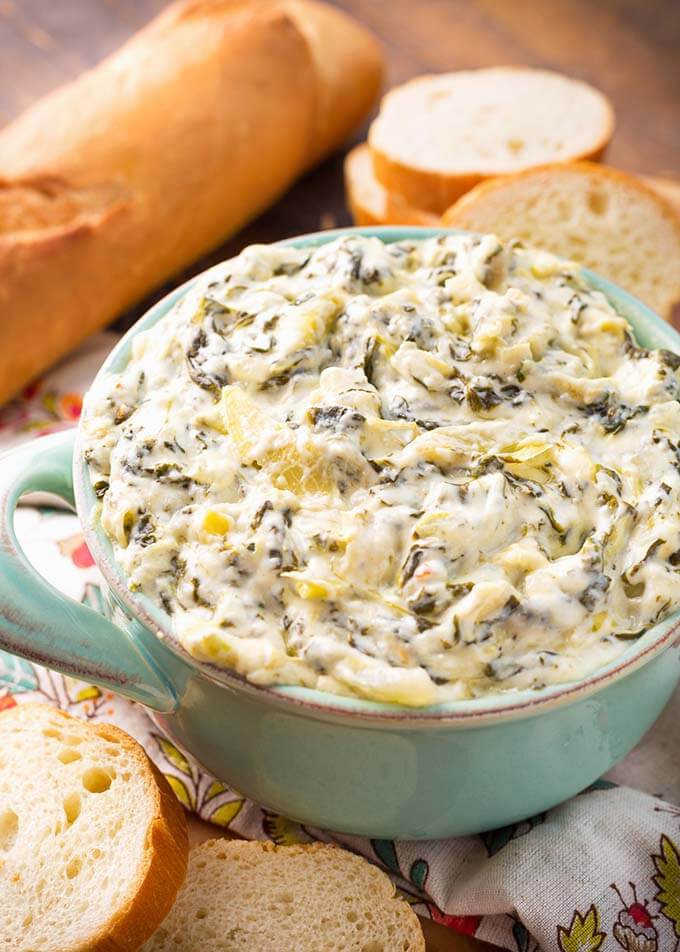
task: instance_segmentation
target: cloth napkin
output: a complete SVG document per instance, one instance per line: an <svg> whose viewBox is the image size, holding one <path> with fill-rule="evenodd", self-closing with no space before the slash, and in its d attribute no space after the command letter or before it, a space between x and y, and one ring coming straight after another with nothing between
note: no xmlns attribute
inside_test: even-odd
<svg viewBox="0 0 680 952"><path fill-rule="evenodd" d="M608 775L571 801L523 822L475 836L438 841L367 840L310 829L262 809L198 768L188 755L159 733L143 709L124 699L0 652L0 710L32 698L47 701L82 718L115 722L139 740L166 777L182 804L204 819L246 838L270 839L282 845L319 839L332 841L361 854L386 869L416 911L458 931L517 952L598 952L680 952L680 805L680 703L680 692L642 744ZM0 412L0 451L24 440L73 425L79 417L82 394L115 338L102 334ZM76 517L65 510L33 504L17 511L17 530L28 557L52 583L73 598L103 608L99 575L82 537Z"/></svg>

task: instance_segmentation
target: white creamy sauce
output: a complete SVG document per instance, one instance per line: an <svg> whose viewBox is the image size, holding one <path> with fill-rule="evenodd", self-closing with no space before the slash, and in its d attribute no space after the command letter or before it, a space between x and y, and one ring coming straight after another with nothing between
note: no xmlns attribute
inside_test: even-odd
<svg viewBox="0 0 680 952"><path fill-rule="evenodd" d="M86 456L101 505L100 519L133 590L141 590L170 612L178 638L196 658L234 669L258 684L301 684L335 692L413 705L541 686L581 677L618 656L641 631L680 606L680 359L669 352L641 350L602 293L588 289L576 267L544 254L501 245L497 239L450 236L385 245L377 239L351 236L312 250L255 245L207 274L169 314L137 339L125 371L104 377L85 403Z"/></svg>

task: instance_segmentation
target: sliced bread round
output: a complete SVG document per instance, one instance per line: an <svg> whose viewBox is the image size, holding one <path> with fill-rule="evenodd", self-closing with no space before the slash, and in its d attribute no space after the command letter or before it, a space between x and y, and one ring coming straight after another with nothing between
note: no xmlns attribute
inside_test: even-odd
<svg viewBox="0 0 680 952"><path fill-rule="evenodd" d="M370 150L366 144L361 144L353 149L346 157L344 167L347 204L356 225L362 226L407 224L411 225L438 226L439 216L427 211L410 205L400 194L390 192L375 178Z"/></svg>
<svg viewBox="0 0 680 952"><path fill-rule="evenodd" d="M394 886L384 873L352 853L322 844L277 847L271 843L211 840L191 849L187 879L174 908L142 952L283 952L424 952L425 944L419 920L405 901L396 898Z"/></svg>
<svg viewBox="0 0 680 952"><path fill-rule="evenodd" d="M383 99L379 115L370 127L368 141L371 148L376 176L387 189L401 194L413 206L440 213L465 192L485 178L551 162L600 158L613 134L615 116L607 98L587 84L550 71L520 67L496 67L420 77L390 91Z"/></svg>
<svg viewBox="0 0 680 952"><path fill-rule="evenodd" d="M494 232L503 240L517 239L526 245L541 248L581 263L627 290L668 319L674 303L680 299L680 217L667 201L637 178L621 171L589 163L541 167L481 184L457 201L443 216L443 225L483 232Z"/></svg>
<svg viewBox="0 0 680 952"><path fill-rule="evenodd" d="M42 704L21 704L0 714L0 947L27 952L134 952L152 933L170 909L185 876L188 850L187 826L183 811L164 779L134 740L113 725L81 721Z"/></svg>

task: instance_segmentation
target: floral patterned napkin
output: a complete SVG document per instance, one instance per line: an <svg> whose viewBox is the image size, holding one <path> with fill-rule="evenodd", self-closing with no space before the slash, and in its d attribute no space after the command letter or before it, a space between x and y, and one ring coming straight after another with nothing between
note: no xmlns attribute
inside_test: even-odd
<svg viewBox="0 0 680 952"><path fill-rule="evenodd" d="M309 829L258 807L201 770L157 730L143 709L124 699L0 652L0 710L28 699L46 700L80 717L115 721L138 739L166 776L181 803L204 819L247 838L268 838L280 844L331 838L386 868L416 911L456 930L518 952L616 952L680 952L680 806L671 805L680 801L680 693L641 746L611 773L614 779L600 780L589 790L557 808L514 825L478 836L431 842L366 840ZM101 334L71 358L0 411L0 449L5 450L26 439L75 424L80 412L81 396L115 337ZM76 517L67 511L36 504L19 509L16 527L27 554L41 572L65 593L94 607L103 607L98 574L81 534ZM659 797L630 787L651 788Z"/></svg>

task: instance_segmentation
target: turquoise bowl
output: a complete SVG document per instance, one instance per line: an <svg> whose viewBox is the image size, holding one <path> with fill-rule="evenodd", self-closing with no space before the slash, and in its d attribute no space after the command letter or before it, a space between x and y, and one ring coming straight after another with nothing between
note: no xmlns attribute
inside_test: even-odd
<svg viewBox="0 0 680 952"><path fill-rule="evenodd" d="M617 660L580 681L532 691L510 693L414 710L296 687L256 687L235 674L197 662L184 651L173 635L170 619L146 598L131 594L96 518L96 500L91 490L77 434L72 431L34 441L5 457L0 475L0 648L114 691L147 706L161 729L214 775L267 808L312 826L373 837L432 838L478 832L514 822L550 808L587 787L637 743L665 706L680 677L680 612L645 633ZM87 541L108 586L109 618L62 595L39 576L20 549L13 527L15 506L23 493L47 490L76 506ZM639 344L680 351L680 336L645 306L603 279L587 273L588 282L602 291L631 325ZM191 281L156 304L116 346L99 373L104 375L125 366L134 336L158 321L189 288ZM440 234L436 229L373 228L353 230L389 242ZM303 236L288 243L315 247L352 229Z"/></svg>

